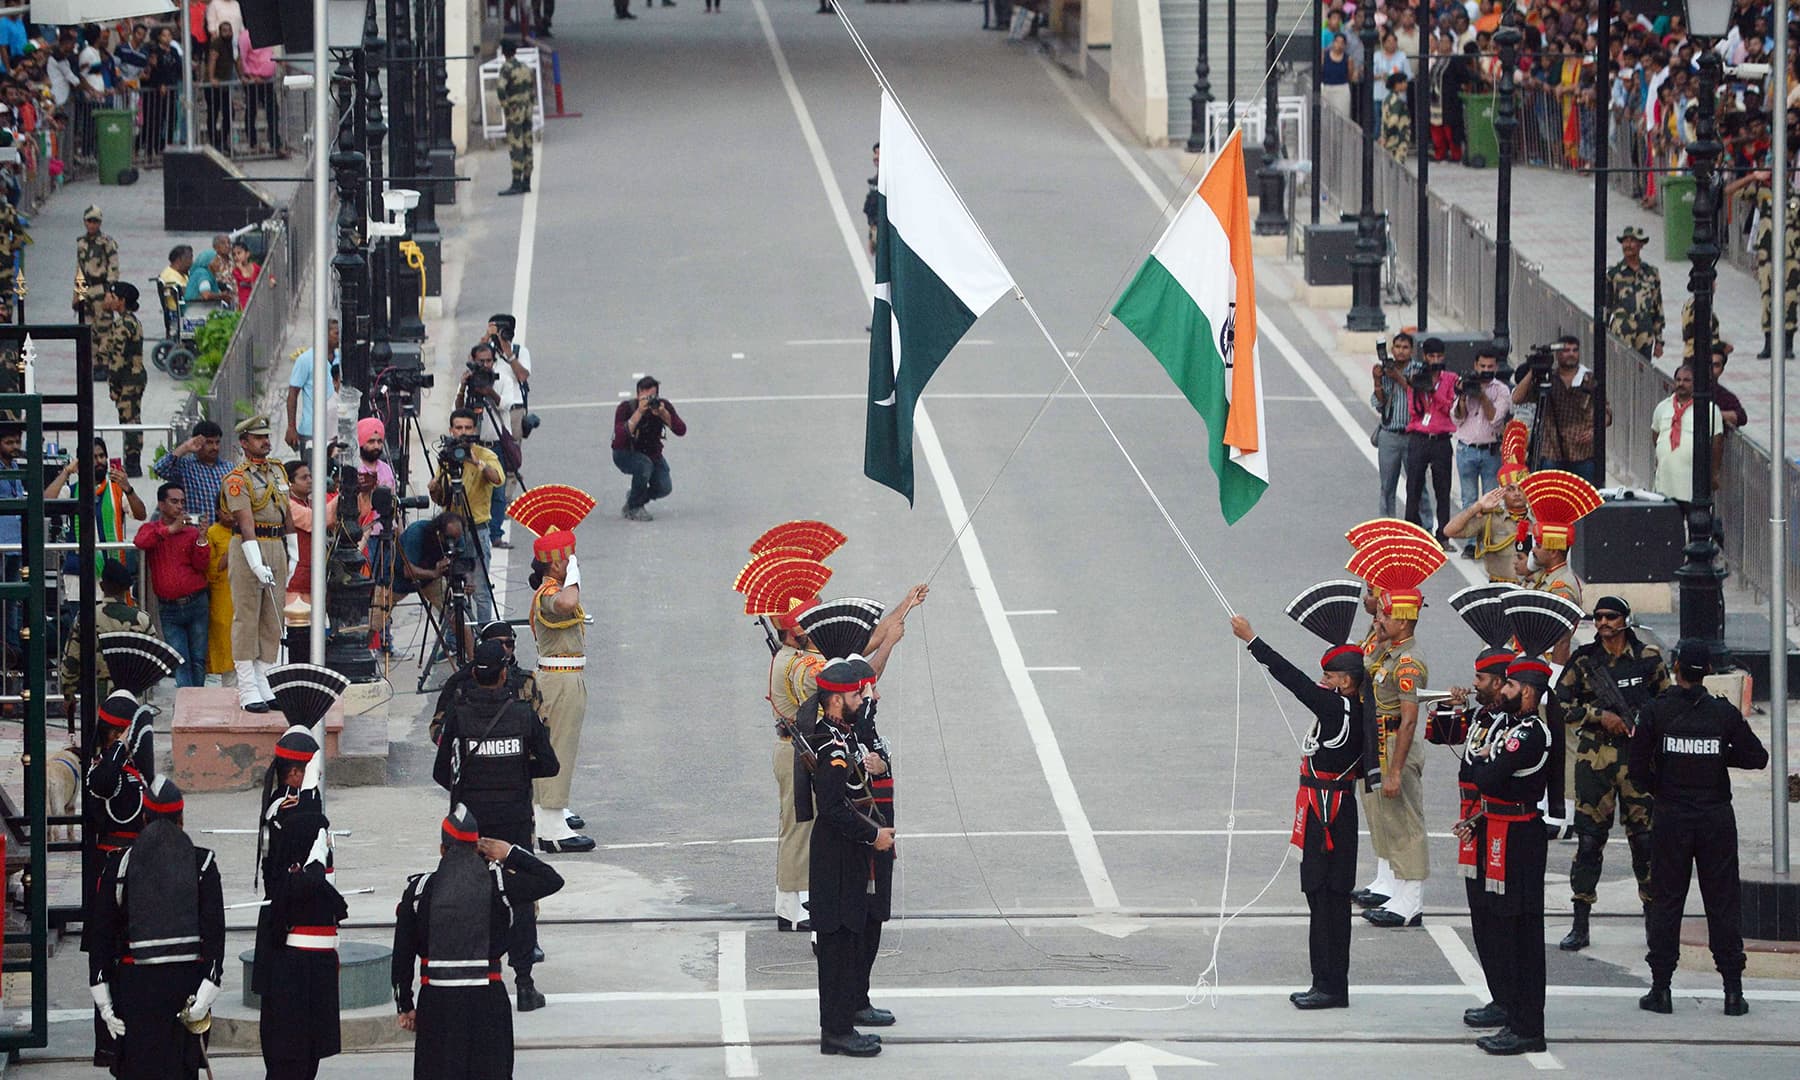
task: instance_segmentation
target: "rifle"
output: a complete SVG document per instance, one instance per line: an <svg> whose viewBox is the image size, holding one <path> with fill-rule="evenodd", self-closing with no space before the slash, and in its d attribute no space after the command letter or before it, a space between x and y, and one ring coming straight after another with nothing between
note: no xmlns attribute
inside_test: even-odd
<svg viewBox="0 0 1800 1080"><path fill-rule="evenodd" d="M1601 707L1618 715L1626 725L1628 736L1635 733L1635 713L1626 701L1609 668L1594 661L1592 656L1584 656L1581 662L1590 679L1596 701Z"/></svg>

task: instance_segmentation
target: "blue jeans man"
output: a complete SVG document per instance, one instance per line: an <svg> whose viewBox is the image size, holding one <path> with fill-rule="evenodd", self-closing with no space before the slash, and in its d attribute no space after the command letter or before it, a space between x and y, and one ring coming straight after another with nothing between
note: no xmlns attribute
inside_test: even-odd
<svg viewBox="0 0 1800 1080"><path fill-rule="evenodd" d="M203 589L185 598L159 602L158 615L165 641L184 658L175 673L177 688L205 686L209 643L210 600L207 590Z"/></svg>
<svg viewBox="0 0 1800 1080"><path fill-rule="evenodd" d="M1456 462L1461 493L1460 509L1465 511L1477 501L1481 495L1497 486L1497 476L1501 459L1497 441L1484 446L1475 446L1459 443L1456 448Z"/></svg>
<svg viewBox="0 0 1800 1080"><path fill-rule="evenodd" d="M613 450L614 464L619 470L633 478L626 506L630 510L641 510L651 501L668 496L672 490L672 480L666 459L650 457L634 450Z"/></svg>

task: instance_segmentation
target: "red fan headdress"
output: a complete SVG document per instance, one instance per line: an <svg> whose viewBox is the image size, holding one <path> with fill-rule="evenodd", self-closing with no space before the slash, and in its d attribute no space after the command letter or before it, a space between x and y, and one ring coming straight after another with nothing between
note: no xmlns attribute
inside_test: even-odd
<svg viewBox="0 0 1800 1080"><path fill-rule="evenodd" d="M1380 591L1382 610L1394 618L1416 620L1423 605L1423 598L1418 586L1445 563L1446 557L1441 546L1428 532L1423 537L1397 534L1377 537L1358 550L1349 561L1346 568Z"/></svg>
<svg viewBox="0 0 1800 1080"><path fill-rule="evenodd" d="M772 617L781 628L791 628L793 618L817 603L819 594L832 575L832 571L820 562L779 552L771 552L752 561L739 576L738 587L745 596L745 614Z"/></svg>
<svg viewBox="0 0 1800 1080"><path fill-rule="evenodd" d="M508 506L507 515L539 538L557 532L572 532L589 515L597 501L585 492L566 485L539 485L523 493Z"/></svg>
<svg viewBox="0 0 1800 1080"><path fill-rule="evenodd" d="M1530 435L1529 429L1525 423L1516 419L1508 422L1503 430L1500 442L1501 464L1498 473L1498 482L1502 485L1517 484L1530 473L1526 464Z"/></svg>
<svg viewBox="0 0 1800 1080"><path fill-rule="evenodd" d="M1345 535L1354 549L1360 550L1379 540L1390 537L1416 538L1435 545L1436 541L1432 533L1423 527L1401 519L1389 518L1380 518L1364 522L1351 528Z"/></svg>
<svg viewBox="0 0 1800 1080"><path fill-rule="evenodd" d="M816 561L822 561L845 543L847 538L842 532L823 522L814 520L798 520L784 523L770 528L751 545L749 550L752 555L759 556L776 549L795 549L792 554L801 554Z"/></svg>
<svg viewBox="0 0 1800 1080"><path fill-rule="evenodd" d="M1567 550L1573 543L1576 522L1599 507L1603 500L1592 484L1576 474L1559 470L1539 470L1518 482L1528 502L1533 520L1533 537L1540 546L1554 550Z"/></svg>

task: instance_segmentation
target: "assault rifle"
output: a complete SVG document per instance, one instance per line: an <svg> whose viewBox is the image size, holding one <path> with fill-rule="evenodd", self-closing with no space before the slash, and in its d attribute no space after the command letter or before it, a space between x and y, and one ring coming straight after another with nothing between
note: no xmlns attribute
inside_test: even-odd
<svg viewBox="0 0 1800 1080"><path fill-rule="evenodd" d="M1595 661L1592 656L1581 657L1582 669L1587 673L1597 704L1619 716L1626 726L1628 736L1635 733L1635 713L1626 701L1621 690L1608 667Z"/></svg>

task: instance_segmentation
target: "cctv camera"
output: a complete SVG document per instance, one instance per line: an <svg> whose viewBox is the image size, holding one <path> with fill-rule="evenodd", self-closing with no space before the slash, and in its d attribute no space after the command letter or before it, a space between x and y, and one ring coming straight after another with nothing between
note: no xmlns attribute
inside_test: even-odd
<svg viewBox="0 0 1800 1080"><path fill-rule="evenodd" d="M310 73L297 73L284 76L283 81L284 87L291 90L311 90L314 85L314 76Z"/></svg>
<svg viewBox="0 0 1800 1080"><path fill-rule="evenodd" d="M389 188L382 193L384 209L391 216L398 216L417 207L421 196L417 190Z"/></svg>

